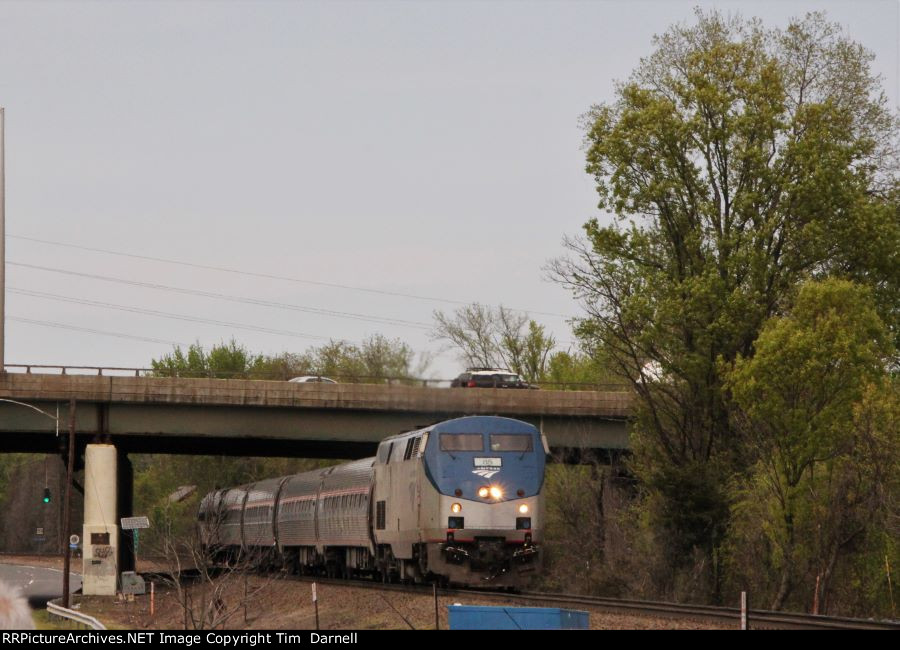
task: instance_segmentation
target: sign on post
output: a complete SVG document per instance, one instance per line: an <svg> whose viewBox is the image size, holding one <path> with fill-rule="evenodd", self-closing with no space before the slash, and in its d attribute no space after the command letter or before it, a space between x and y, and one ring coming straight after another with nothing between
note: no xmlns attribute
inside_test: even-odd
<svg viewBox="0 0 900 650"><path fill-rule="evenodd" d="M122 530L130 530L145 529L150 527L149 519L145 516L139 516L135 517L127 517L121 519L120 526Z"/></svg>

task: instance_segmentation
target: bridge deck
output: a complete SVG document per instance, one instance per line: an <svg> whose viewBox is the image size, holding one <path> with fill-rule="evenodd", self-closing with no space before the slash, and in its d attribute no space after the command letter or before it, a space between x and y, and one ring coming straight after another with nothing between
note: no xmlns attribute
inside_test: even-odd
<svg viewBox="0 0 900 650"><path fill-rule="evenodd" d="M294 383L276 381L28 374L7 373L0 376L0 398L30 403L54 414L59 403L61 430L66 428L69 398L77 399L77 431L111 436L132 450L178 453L227 453L261 455L307 455L311 449L330 456L336 449L347 450L348 457L369 451L383 436L460 415L493 414L523 419L542 427L554 447L626 448L625 420L630 412L631 394L623 392L427 388L416 386L358 384ZM33 436L11 436L7 434L50 433L57 427L53 420L15 404L0 404L0 450L28 449L40 444Z"/></svg>

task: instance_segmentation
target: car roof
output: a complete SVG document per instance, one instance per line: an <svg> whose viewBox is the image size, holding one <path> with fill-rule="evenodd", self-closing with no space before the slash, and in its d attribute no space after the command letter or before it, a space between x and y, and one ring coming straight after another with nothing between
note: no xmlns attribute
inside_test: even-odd
<svg viewBox="0 0 900 650"><path fill-rule="evenodd" d="M298 382L319 381L338 383L336 381L327 377L321 376L298 376L287 381L292 382Z"/></svg>

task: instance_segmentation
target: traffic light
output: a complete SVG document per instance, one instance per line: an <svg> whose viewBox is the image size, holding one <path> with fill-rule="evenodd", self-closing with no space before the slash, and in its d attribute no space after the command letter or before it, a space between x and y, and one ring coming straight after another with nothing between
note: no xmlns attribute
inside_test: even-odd
<svg viewBox="0 0 900 650"><path fill-rule="evenodd" d="M45 486L43 496L43 503L48 505L51 501L51 492L49 488Z"/></svg>

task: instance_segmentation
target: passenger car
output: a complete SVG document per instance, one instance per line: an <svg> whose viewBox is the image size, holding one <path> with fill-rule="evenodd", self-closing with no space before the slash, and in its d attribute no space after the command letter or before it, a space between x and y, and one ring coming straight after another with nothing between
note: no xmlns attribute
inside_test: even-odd
<svg viewBox="0 0 900 650"><path fill-rule="evenodd" d="M327 377L321 376L301 376L297 377L287 380L292 383L327 383L334 384L339 383L334 380Z"/></svg>
<svg viewBox="0 0 900 650"><path fill-rule="evenodd" d="M527 383L517 374L505 369L489 368L469 368L451 382L451 387L470 388L536 388Z"/></svg>

